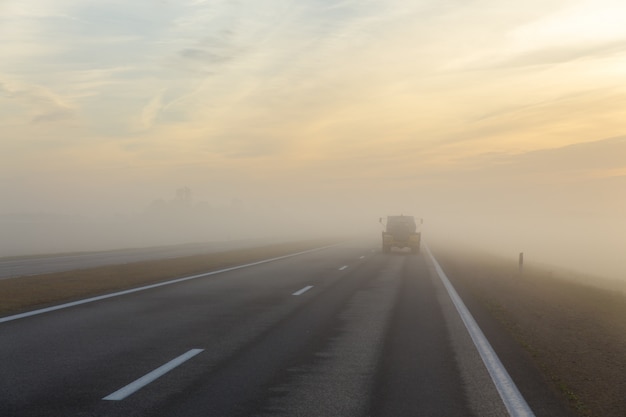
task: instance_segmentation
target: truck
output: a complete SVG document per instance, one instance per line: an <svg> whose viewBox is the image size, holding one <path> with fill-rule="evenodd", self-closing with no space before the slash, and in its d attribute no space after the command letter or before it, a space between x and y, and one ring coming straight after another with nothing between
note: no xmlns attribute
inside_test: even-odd
<svg viewBox="0 0 626 417"><path fill-rule="evenodd" d="M411 253L415 254L419 253L421 240L421 232L417 230L418 226L414 216L400 215L387 216L386 222L383 222L383 217L380 218L380 223L386 228L382 233L382 252L389 253L393 247L400 248L409 248ZM420 226L423 222L423 219L419 219Z"/></svg>

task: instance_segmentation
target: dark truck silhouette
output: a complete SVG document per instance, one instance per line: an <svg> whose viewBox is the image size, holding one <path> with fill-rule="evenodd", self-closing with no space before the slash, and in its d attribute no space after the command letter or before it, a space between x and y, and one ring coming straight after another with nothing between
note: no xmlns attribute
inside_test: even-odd
<svg viewBox="0 0 626 417"><path fill-rule="evenodd" d="M384 218L380 218L380 223L384 225L385 229L382 233L382 249L384 253L390 252L392 247L403 248L409 248L413 254L419 253L421 237L421 233L417 231L417 224L415 218L412 216L399 215L401 216L387 216L386 224L382 222ZM420 225L424 221L420 219Z"/></svg>

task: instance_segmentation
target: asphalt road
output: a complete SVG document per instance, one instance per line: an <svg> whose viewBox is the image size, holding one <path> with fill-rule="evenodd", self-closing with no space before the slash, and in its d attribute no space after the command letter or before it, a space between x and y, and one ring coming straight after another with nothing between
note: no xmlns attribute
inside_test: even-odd
<svg viewBox="0 0 626 417"><path fill-rule="evenodd" d="M569 416L524 351L477 306L474 316L494 350L510 383L499 381L501 371L484 359L463 318L427 251L415 256L400 252L383 255L375 244L365 242L347 244L274 261L22 318L4 318L0 325L0 416L23 416L438 416ZM468 307L477 304L461 294Z"/></svg>

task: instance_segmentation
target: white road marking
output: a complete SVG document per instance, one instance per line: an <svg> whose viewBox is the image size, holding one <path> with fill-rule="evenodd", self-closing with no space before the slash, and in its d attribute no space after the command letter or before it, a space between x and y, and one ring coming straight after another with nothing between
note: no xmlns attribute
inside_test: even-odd
<svg viewBox="0 0 626 417"><path fill-rule="evenodd" d="M366 257L364 256L360 256L359 260L360 259L364 259Z"/></svg>
<svg viewBox="0 0 626 417"><path fill-rule="evenodd" d="M203 349L193 349L174 359L140 378L115 392L103 398L103 400L114 401L121 401L137 391L165 374L203 351Z"/></svg>
<svg viewBox="0 0 626 417"><path fill-rule="evenodd" d="M511 417L534 417L535 415L528 405L498 357L469 311L452 285L439 264L432 254L428 246L424 245L439 277L446 289L465 325L482 359L503 402Z"/></svg>
<svg viewBox="0 0 626 417"><path fill-rule="evenodd" d="M304 293L313 288L313 286L307 286L301 289L296 292L295 292L291 295L298 296Z"/></svg>
<svg viewBox="0 0 626 417"><path fill-rule="evenodd" d="M348 268L348 266L346 265L344 267L343 265L340 269L339 267L339 270L342 271Z"/></svg>
<svg viewBox="0 0 626 417"><path fill-rule="evenodd" d="M145 286L99 296L89 298L68 303L9 316L0 318L0 323L7 322L59 310L106 299L120 296L177 283L227 272L272 262L330 248L340 244L338 244L322 247L264 260L246 264L223 269L195 275L180 278L155 284Z"/></svg>

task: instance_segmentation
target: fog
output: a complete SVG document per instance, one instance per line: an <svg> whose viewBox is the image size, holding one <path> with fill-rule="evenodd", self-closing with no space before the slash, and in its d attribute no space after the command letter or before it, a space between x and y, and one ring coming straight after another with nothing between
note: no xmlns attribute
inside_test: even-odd
<svg viewBox="0 0 626 417"><path fill-rule="evenodd" d="M192 243L254 239L291 240L327 237L368 240L378 246L381 228L378 219L391 214L405 214L423 218L422 232L425 242L435 242L439 246L457 247L505 256L516 262L518 253L524 251L527 264L545 265L574 270L600 277L626 280L626 263L622 255L626 244L626 212L620 191L626 189L626 178L572 181L568 184L536 184L532 187L513 182L493 180L493 172L481 172L473 180L468 172L451 182L428 181L420 186L406 187L401 179L389 178L386 188L370 188L365 180L352 189L333 188L324 192L304 192L298 195L284 194L270 183L261 191L271 198L256 201L238 197L213 201L203 198L211 195L185 186L171 190L169 194L117 213L78 212L76 208L58 206L57 211L35 210L2 214L0 218L1 238L0 257L146 247ZM96 201L97 194L88 196L89 201Z"/></svg>
<svg viewBox="0 0 626 417"><path fill-rule="evenodd" d="M612 1L450 2L288 2L269 0L259 4L217 1L139 2L94 1L87 7L79 0L0 2L2 58L0 68L0 257L247 239L291 240L332 236L380 239L379 217L401 213L423 218L424 240L482 250L515 259L523 251L528 261L626 281L626 141L623 122L626 103L625 5Z"/></svg>

